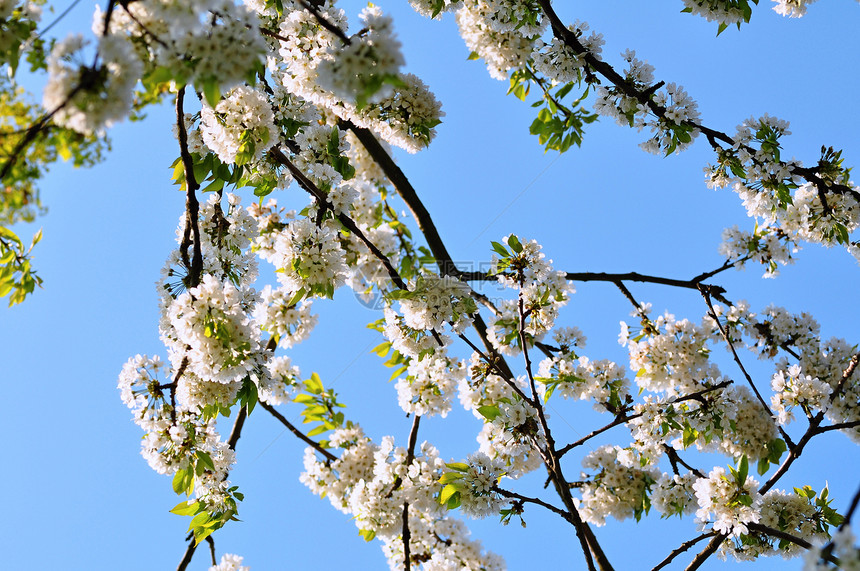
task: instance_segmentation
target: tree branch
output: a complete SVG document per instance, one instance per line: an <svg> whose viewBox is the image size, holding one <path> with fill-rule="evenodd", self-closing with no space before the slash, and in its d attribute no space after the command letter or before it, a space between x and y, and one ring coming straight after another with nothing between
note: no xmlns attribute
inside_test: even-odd
<svg viewBox="0 0 860 571"><path fill-rule="evenodd" d="M541 506L563 518L563 519L569 523L573 523L570 514L553 505L543 501L538 498L527 497L517 493L500 488L497 486L493 486L492 490L507 498L518 500L522 502L531 503Z"/></svg>
<svg viewBox="0 0 860 571"><path fill-rule="evenodd" d="M703 551L700 552L686 568L685 571L694 571L700 568L710 556L714 554L722 543L727 537L719 534L714 536L712 540L708 544Z"/></svg>
<svg viewBox="0 0 860 571"><path fill-rule="evenodd" d="M711 532L704 533L688 541L683 543L677 548L671 552L668 556L652 569L652 571L658 571L672 562L672 560L680 554L686 551L699 542L714 535L715 531L709 531Z"/></svg>
<svg viewBox="0 0 860 571"><path fill-rule="evenodd" d="M247 408L243 406L239 408L239 409L230 435L227 442L230 449L235 451L236 445L240 437L247 415Z"/></svg>
<svg viewBox="0 0 860 571"><path fill-rule="evenodd" d="M705 287L701 285L700 290L708 307L711 316L714 320L720 332L727 344L734 359L755 395L771 419L776 418L769 406L763 398L739 357L735 349L734 344L727 332L723 327L713 306L711 300L711 292ZM793 448L795 444L787 433L781 426L777 425L779 431L789 448Z"/></svg>
<svg viewBox="0 0 860 571"><path fill-rule="evenodd" d="M209 545L212 564L214 566L218 565L216 557L215 544L212 535L206 536L206 540Z"/></svg>
<svg viewBox="0 0 860 571"><path fill-rule="evenodd" d="M178 91L176 98L176 118L181 157L185 175L186 195L186 218L183 238L180 247L180 254L188 272L186 287L190 289L196 287L201 282L203 265L198 217L199 217L199 204L195 193L199 186L194 174L194 163L188 149L187 130L186 132L183 106L184 102L185 86ZM189 263L188 249L193 239L193 257Z"/></svg>
<svg viewBox="0 0 860 571"><path fill-rule="evenodd" d="M338 458L319 444L300 431L273 407L267 403L262 401L257 402L263 409L267 411L280 422L296 436L322 455L329 461L336 461Z"/></svg>
<svg viewBox="0 0 860 571"><path fill-rule="evenodd" d="M381 261L389 276L399 289L408 290L408 287L385 254L381 252L375 244L367 238L352 219L343 214L338 214L337 218L344 226L364 243L375 257ZM300 186L315 198L319 207L323 208L327 201L327 195L321 190L297 168L279 148L274 147L268 152L277 162L287 167Z"/></svg>

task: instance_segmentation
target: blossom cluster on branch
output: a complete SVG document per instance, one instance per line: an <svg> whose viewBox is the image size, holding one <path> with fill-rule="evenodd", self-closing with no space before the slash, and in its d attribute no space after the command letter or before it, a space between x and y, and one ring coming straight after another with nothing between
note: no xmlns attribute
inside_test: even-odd
<svg viewBox="0 0 860 571"><path fill-rule="evenodd" d="M781 155L788 122L767 115L745 119L732 137L707 125L692 95L628 49L615 61L603 51L604 39L584 22L564 23L547 0L411 0L417 12L433 19L451 11L472 59L483 59L492 78L510 81L510 92L524 101L535 88L541 109L530 130L546 148L562 152L581 142L586 125L603 117L647 133L642 149L668 157L706 139L717 157L706 168L708 187L732 186L755 224L753 232L729 228L720 249L726 264L689 282L651 277L648 281L700 291L704 315L698 323L666 312L657 317L626 288L624 276L607 277L634 306L635 323L622 323L619 340L629 353L625 363L588 352L582 330L556 324L575 292L571 274L556 268L539 242L510 234L488 244L489 272L465 272L454 263L414 188L392 158L392 146L413 154L429 146L445 113L425 82L406 71L395 22L376 5L363 8L353 34L348 13L333 0L146 0L109 3L93 17L94 43L74 34L41 55L48 78L43 99L45 115L5 160L4 183L27 145L49 124L91 138L157 100L175 101L178 153L172 177L186 201L158 286L161 335L167 358L136 355L123 366L117 387L144 435L140 453L185 498L170 511L191 518L189 553L237 516L244 496L229 478L242 428L254 409L267 411L307 445L301 482L353 520L365 540L378 539L391 569L505 569L503 558L482 548L453 510L475 519L499 515L505 524L529 509L547 509L572 528L588 570L613 568L594 531L611 519L644 518L652 507L663 517L696 515L691 525L703 533L668 555L659 568L699 541L711 539L687 569L697 569L713 552L740 560L806 554L808 569L852 568L858 557L848 512L839 514L828 491L786 482L789 470L813 438L832 430L860 443L860 352L850 339L824 339L813 317L770 305L757 314L708 280L722 272L755 261L773 278L805 242L842 246L860 260L860 193L839 150L824 146L815 167ZM310 310L348 289L380 310L371 326L386 339L372 351L392 370L390 396L413 422L407 438L370 439L316 372L305 379L287 351L312 337L317 318ZM418 438L421 418L448 415L457 404L477 419L476 449L463 460L446 462L437 446ZM568 445L557 442L548 408L574 405L585 400L607 423ZM750 21L750 1L683 0L684 10L726 26ZM32 5L0 0L0 21L36 21L38 13ZM525 474L545 470L547 490L539 498L521 494ZM751 354L773 364L764 383L743 365ZM211 571L244 570L243 557L227 554L215 564ZM776 11L800 17L811 2L778 0ZM297 429L276 407L297 409L310 430ZM308 196L305 208L286 211L287 191ZM491 301L473 284L494 280L502 293ZM13 37L16 59L31 38L32 26ZM22 262L5 240L2 263ZM409 209L424 237L416 237L401 207ZM592 447L593 439L611 431L615 443ZM4 64L12 62L5 32L0 41Z"/></svg>

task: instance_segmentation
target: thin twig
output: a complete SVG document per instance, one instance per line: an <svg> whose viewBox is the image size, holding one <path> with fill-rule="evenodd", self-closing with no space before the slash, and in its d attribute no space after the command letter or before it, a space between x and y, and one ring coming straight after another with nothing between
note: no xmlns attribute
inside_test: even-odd
<svg viewBox="0 0 860 571"><path fill-rule="evenodd" d="M710 556L714 554L726 538L725 535L717 534L713 538L703 550L697 554L690 564L686 567L685 571L694 571L700 568Z"/></svg>
<svg viewBox="0 0 860 571"><path fill-rule="evenodd" d="M729 335L727 330L723 327L711 301L711 293L706 287L700 287L700 290L709 310L710 314L727 344L735 362L738 366L758 400L771 419L776 418L773 412L762 396L749 373L747 371L735 349L734 344ZM778 429L784 440L790 449L795 446L794 442L783 428L778 425Z"/></svg>
<svg viewBox="0 0 860 571"><path fill-rule="evenodd" d="M680 554L686 551L699 542L714 535L715 531L709 531L711 532L704 533L688 541L683 543L677 548L671 552L668 556L652 569L652 571L658 571L668 565L676 557Z"/></svg>
<svg viewBox="0 0 860 571"><path fill-rule="evenodd" d="M319 444L300 431L273 407L267 403L261 401L257 404L271 414L296 436L310 446L319 453L323 455L328 461L336 461L338 458Z"/></svg>
<svg viewBox="0 0 860 571"><path fill-rule="evenodd" d="M541 506L563 518L567 522L571 523L571 518L570 514L561 509L538 498L529 497L507 490L500 488L497 486L493 486L492 490L507 498L518 500L522 502L531 503Z"/></svg>
<svg viewBox="0 0 860 571"><path fill-rule="evenodd" d="M240 437L247 415L247 407L243 406L239 408L234 424L227 442L230 449L235 451L236 445Z"/></svg>
<svg viewBox="0 0 860 571"><path fill-rule="evenodd" d="M382 263L391 279L399 289L408 290L408 287L391 262L378 248L372 241L367 238L352 219L342 213L336 216L345 227L365 244L374 256ZM302 188L316 199L318 205L321 209L327 202L326 194L301 172L279 148L275 147L268 152L276 161L287 168Z"/></svg>
<svg viewBox="0 0 860 571"><path fill-rule="evenodd" d="M857 508L860 501L860 487L859 487L853 498L844 516L844 519L839 529L843 529L847 528L850 524L851 519Z"/></svg>
<svg viewBox="0 0 860 571"><path fill-rule="evenodd" d="M212 535L206 536L206 540L209 545L212 564L214 566L218 565L217 564L215 545Z"/></svg>

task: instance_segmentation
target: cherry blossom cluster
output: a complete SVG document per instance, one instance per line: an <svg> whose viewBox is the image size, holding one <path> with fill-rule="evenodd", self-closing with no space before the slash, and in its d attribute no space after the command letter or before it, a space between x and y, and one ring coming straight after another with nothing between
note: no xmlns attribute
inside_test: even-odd
<svg viewBox="0 0 860 571"><path fill-rule="evenodd" d="M769 306L760 315L750 312L747 305L739 303L721 318L728 333L741 342L745 336L745 344L762 358L772 358L781 352L789 356L777 359L775 372L771 380L771 387L774 392L771 403L776 420L784 425L796 420L795 410L802 410L804 417L811 418L821 411L833 424L852 423L860 420L860 383L853 374L845 377L857 348L840 338L822 339L819 324L807 313L793 314L781 307ZM846 427L843 432L854 441L860 441L860 431L856 428Z"/></svg>
<svg viewBox="0 0 860 571"><path fill-rule="evenodd" d="M333 290L345 283L348 272L345 258L346 254L337 238L339 230L335 222L330 221L318 226L311 218L301 218L289 222L280 229L272 229L257 242L258 252L261 258L273 264L278 269L278 278L282 286L292 291L302 290L331 297Z"/></svg>
<svg viewBox="0 0 860 571"><path fill-rule="evenodd" d="M594 107L598 114L614 118L619 125L628 125L639 130L647 128L653 133L652 137L640 145L647 152L669 154L683 150L690 145L700 131L695 126L699 119L698 107L696 103L682 87L672 83L656 88L651 87L654 82L654 67L638 58L633 50L627 50L621 55L628 67L623 73L626 84L636 93L649 93L648 102L662 111L656 115L654 109L639 98L616 86L598 87Z"/></svg>
<svg viewBox="0 0 860 571"><path fill-rule="evenodd" d="M198 0L180 3L167 0L158 0L154 2L135 2L114 11L110 21L109 33L127 35L135 44L139 53L154 66L162 68L179 81L193 83L200 89L215 93L219 90L225 92L246 80L253 71L261 66L266 45L258 31L259 21L254 12L229 0ZM94 17L93 29L98 36L104 33L104 16L98 8Z"/></svg>
<svg viewBox="0 0 860 571"><path fill-rule="evenodd" d="M706 168L708 185L714 187L732 186L742 199L749 216L763 220L763 226L785 235L789 240L796 242L800 240L827 245L843 244L851 254L860 259L860 242L849 237L860 225L860 191L848 177L848 171L843 168L841 153L822 147L822 156L819 162L819 182L804 182L798 171L803 167L799 161L782 159L780 139L790 133L787 121L765 115L760 118L750 118L739 126L732 148L719 150L717 163ZM834 191L837 186L843 189L839 192Z"/></svg>
<svg viewBox="0 0 860 571"><path fill-rule="evenodd" d="M559 351L540 362L538 372L539 387L543 395L559 394L563 399L592 400L595 410L615 412L632 399L629 394L630 384L623 367L609 360L591 360L585 356L580 356L577 351L583 348L586 340L584 335L576 328L558 328L552 338Z"/></svg>
<svg viewBox="0 0 860 571"><path fill-rule="evenodd" d="M244 86L238 86L218 102L214 109L205 103L201 110L201 131L203 142L226 164L242 164L261 157L278 140L278 133L275 128L272 108L265 96L257 90Z"/></svg>
<svg viewBox="0 0 860 571"><path fill-rule="evenodd" d="M226 479L230 467L235 461L235 455L227 444L219 439L214 419L205 419L196 412L196 407L177 399L176 407L167 399L168 388L164 379L165 367L159 358L136 355L125 364L120 374L118 384L123 400L132 411L134 420L146 433L141 442L141 453L152 469L161 474L175 474L180 470L189 470L194 473L199 463L207 469L198 469L198 477L193 480L193 490L197 499L204 502L212 509L220 509L229 497L229 483Z"/></svg>
<svg viewBox="0 0 860 571"><path fill-rule="evenodd" d="M841 569L853 569L860 568L860 549L857 545L857 539L850 527L843 527L833 534L832 541L825 546L815 547L808 552L805 557L804 571L830 571L836 568L828 561L823 558L824 552L827 551L838 559Z"/></svg>
<svg viewBox="0 0 860 571"><path fill-rule="evenodd" d="M403 315L405 324L415 330L437 330L447 323L451 323L453 330L459 332L469 325L471 313L477 308L470 297L471 290L466 283L457 278L449 276L440 276L429 273L417 278L407 291L398 292L399 309Z"/></svg>
<svg viewBox="0 0 860 571"><path fill-rule="evenodd" d="M225 553L221 558L219 564L211 566L208 571L250 571L250 567L242 565L244 558L234 554Z"/></svg>
<svg viewBox="0 0 860 571"><path fill-rule="evenodd" d="M278 53L281 59L269 58L269 69L280 79L288 92L295 94L342 119L373 130L386 141L414 153L427 146L435 134L435 128L441 121L441 106L423 82L412 74L399 74L399 68L403 61L398 42L394 39L390 20L376 8L369 8L362 14L368 31L364 36L354 36L346 42L322 26L314 15L300 8L295 8L282 16L279 25ZM328 2L319 15L346 35L346 18L344 12Z"/></svg>
<svg viewBox="0 0 860 571"><path fill-rule="evenodd" d="M600 526L604 525L606 517L612 517L620 521L632 516L638 520L648 507L648 492L660 475L659 471L649 467L643 468L635 454L618 446L604 445L583 458L583 467L596 473L585 482L581 489L582 498L580 508L583 519Z"/></svg>
<svg viewBox="0 0 860 571"><path fill-rule="evenodd" d="M549 44L539 39L535 41L535 48L532 57L534 68L539 73L557 83L578 82L582 80L583 69L587 66L584 58L573 49L557 37L553 37ZM596 58L600 58L604 41L601 34L594 32L587 36L585 34L589 29L588 23L577 21L568 28L576 37L588 53Z"/></svg>
<svg viewBox="0 0 860 571"><path fill-rule="evenodd" d="M522 501L499 487L545 465L553 474L567 450L554 447L544 405L552 395L589 402L631 432L629 446L602 445L581 460L587 473L567 493L565 509L596 525L646 514L652 505L664 516L696 514L698 523L728 537L720 552L741 559L800 552L795 544L781 545L762 525L817 543L828 540L828 528L837 518L825 496L802 489L790 495L748 477L748 462L757 462L763 475L792 444L783 428L802 415L816 428L826 419L860 441L860 382L847 372L857 349L841 339L822 340L815 320L772 306L755 315L744 302L715 308L698 324L667 313L652 319L647 305L637 307L640 326L622 325L620 340L628 349L632 383L620 363L584 356L585 336L576 328L555 326L574 289L536 242L511 235L491 244L496 254L490 274L509 292L509 299L486 301L454 272L433 272L431 251L416 246L388 198L387 177L362 139L368 133L413 153L429 144L442 115L441 106L420 78L401 72L403 59L391 19L373 5L360 13L361 31L349 36L347 15L330 0L306 9L298 2L203 0L182 3L161 0L117 5L105 35L105 14L97 13L98 54L91 66L83 64L80 38L59 43L49 61L51 78L45 102L59 124L95 133L129 113L132 88L143 73L165 93L191 83L201 94L198 112L187 112L173 179L187 192L192 173L210 194L195 217L182 217L160 283L160 330L171 365L139 355L124 365L118 384L122 397L145 432L141 452L156 472L174 475L174 490L195 496L173 513L233 516L238 495L227 479L235 454L218 432L217 419L236 405L307 403L306 420L322 420L307 437L302 483L353 519L365 539L379 538L391 569L402 569L408 524L410 562L428 569L504 569L504 562L469 538L465 525L447 515L455 507L474 518L522 513ZM331 297L346 284L368 304L378 301L383 317L373 325L388 340L374 350L392 368L399 407L416 418L450 413L456 393L461 405L481 421L477 450L461 462L445 463L431 444L398 448L390 435L374 443L357 424L345 423L315 375L304 382L289 355L277 354L308 338L316 323L311 304ZM817 175L832 192L800 179L801 164L781 160L779 138L788 133L787 123L767 116L746 121L709 172L712 186L734 185L751 215L763 221L752 233L728 229L720 252L738 267L749 261L764 264L768 276L792 259L799 240L843 244L860 256L860 247L847 236L860 226L860 207L838 152L824 150ZM411 0L417 12L433 17L453 9L465 43L497 79L528 71L538 84L593 84L604 40L580 21L568 28L577 42L542 39L549 24L536 0ZM625 87L608 83L597 88L596 111L651 134L643 149L668 154L686 148L699 133L698 107L680 85L655 83L653 67L626 51ZM712 355L717 346L734 352L736 345L776 361L768 399L723 373ZM260 198L296 183L315 197L300 213L283 211L274 198L245 207L224 186L251 187ZM470 364L453 355L453 340L478 321L477 299L492 312L482 352L474 344ZM747 18L737 3L684 0L688 10L726 25ZM692 449L734 458L739 468L716 467L706 476L679 457ZM272 264L278 282L257 289L257 257ZM498 355L524 355L526 374L513 373ZM213 571L244 570L241 556L225 555ZM800 16L807 2L779 2L785 12ZM544 355L534 371L529 356L539 349ZM325 441L308 440L326 431Z"/></svg>
<svg viewBox="0 0 860 571"><path fill-rule="evenodd" d="M372 444L358 425L334 431L329 439L330 447L341 450L340 458L331 462L321 462L312 448L306 450L302 480L314 493L327 497L335 508L352 516L365 539L380 537L392 571L403 566L402 512L405 508L409 511L410 551L416 562L424 562L424 569L455 568L502 570L505 566L497 555L482 550L479 543L469 539L467 529L461 523L446 516L445 509L437 499L440 489L439 478L446 467L435 448L425 442L415 456L410 458L406 448L395 447L393 437L384 437L380 445ZM482 464L468 482L482 492L495 485L486 479L494 477L490 472L480 472Z"/></svg>
<svg viewBox="0 0 860 571"><path fill-rule="evenodd" d="M541 461L538 447L545 445L545 438L540 429L536 409L524 396L529 386L524 376L507 380L494 372L478 354L472 355L469 377L461 380L458 388L460 401L463 407L484 422L477 439L480 445L479 453L488 458L499 461L504 468L505 476L515 479L540 467Z"/></svg>
<svg viewBox="0 0 860 571"><path fill-rule="evenodd" d="M685 10L693 14L703 17L708 21L715 21L721 24L732 25L739 24L745 21L745 12L744 8L749 8L747 2L742 0L742 2L721 0L683 0Z"/></svg>
<svg viewBox="0 0 860 571"><path fill-rule="evenodd" d="M736 226L724 230L722 235L723 241L719 248L719 253L734 262L735 267L743 268L746 262L750 261L762 264L766 268L762 277L773 278L779 274L779 265L794 264L793 254L797 253L800 247L779 228L756 225L753 232L742 231Z"/></svg>
<svg viewBox="0 0 860 571"><path fill-rule="evenodd" d="M399 378L395 387L398 394L398 403L405 412L422 416L440 415L444 418L451 409L453 399L456 393L458 384L465 378L467 371L464 362L447 358L437 353L432 357L421 359L410 359L406 375Z"/></svg>
<svg viewBox="0 0 860 571"><path fill-rule="evenodd" d="M521 241L513 234L504 239L510 250L500 243L494 243L495 255L490 273L496 275L501 285L518 291L518 299L500 302L488 336L496 349L503 353L513 355L521 350L520 327L527 344L532 345L543 338L553 327L559 311L568 301L575 290L572 284L566 280L565 273L553 269L551 260L546 260L541 247L535 240Z"/></svg>
<svg viewBox="0 0 860 571"><path fill-rule="evenodd" d="M43 105L49 111L55 111L53 119L59 125L87 134L100 133L127 115L131 109L133 88L142 74L143 66L128 41L119 36L103 36L98 43L98 57L91 66L84 62L84 49L88 42L80 35L72 35L55 45L48 60L49 80L44 90Z"/></svg>
<svg viewBox="0 0 860 571"><path fill-rule="evenodd" d="M762 500L758 490L758 482L750 476L733 471L729 476L723 467L716 467L709 473L707 478L700 478L693 485L699 507L696 513L697 521L701 523L711 523L714 530L735 537L749 533L748 524L760 522L761 516L760 509Z"/></svg>
<svg viewBox="0 0 860 571"><path fill-rule="evenodd" d="M379 7L371 6L364 9L359 17L363 25L363 32L336 52L332 53L317 66L317 81L319 85L341 99L347 101L355 100L376 102L392 94L393 90L389 82L396 79L404 60L400 52L401 44L393 37L393 23L390 17L384 15Z"/></svg>
<svg viewBox="0 0 860 571"><path fill-rule="evenodd" d="M791 493L787 493L780 490L771 490L762 496L761 501L759 524L772 529L787 530L793 535L814 544L824 543L830 535L826 532L827 523L822 513L822 506L817 506L813 497L807 495L808 490L798 489ZM770 535L754 532L746 535L745 540L733 539L722 544L721 556L732 555L736 560L751 561L761 556L781 555L787 559L804 553L805 549L794 543L781 544Z"/></svg>

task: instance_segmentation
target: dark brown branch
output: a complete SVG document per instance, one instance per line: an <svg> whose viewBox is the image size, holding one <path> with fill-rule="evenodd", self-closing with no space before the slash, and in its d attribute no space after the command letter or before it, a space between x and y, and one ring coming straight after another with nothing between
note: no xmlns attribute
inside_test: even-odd
<svg viewBox="0 0 860 571"><path fill-rule="evenodd" d="M566 275L566 280L587 282L588 281L605 281L616 283L623 281L629 281L658 284L698 290L700 285L706 278L699 279L700 275L688 280L682 280L642 274L635 272L620 273L592 272L568 272ZM721 294L725 292L723 287L711 285L712 295Z"/></svg>
<svg viewBox="0 0 860 571"><path fill-rule="evenodd" d="M641 417L641 413L627 415L626 413L631 411L628 408L619 412L615 420L600 428L596 429L587 435L572 443L567 445L558 451L558 456L560 457L571 450L585 443L589 440L616 426ZM676 398L666 403L666 406L687 400L700 400L703 395L726 387L734 381L728 380L684 396Z"/></svg>
<svg viewBox="0 0 860 571"><path fill-rule="evenodd" d="M704 550L697 554L691 563L686 567L685 571L694 571L700 568L710 556L714 554L722 543L727 537L723 535L715 535L705 548Z"/></svg>
<svg viewBox="0 0 860 571"><path fill-rule="evenodd" d="M436 260L440 274L461 278L466 274L458 270L429 213L409 180L370 130L358 126L348 121L340 120L339 125L351 130L385 174L409 209ZM493 357L493 366L502 371L502 378L513 378L514 376L506 361L497 352L488 338L486 324L480 314L476 313L473 317L473 326L477 332L488 354Z"/></svg>
<svg viewBox="0 0 860 571"><path fill-rule="evenodd" d="M798 442L791 447L786 458L782 463L777 470L760 489L759 493L763 495L775 485L778 481L788 470L793 463L801 454L804 448L813 436L820 433L820 424L823 419L823 414L819 414L811 420L808 429L798 441Z"/></svg>
<svg viewBox="0 0 860 571"><path fill-rule="evenodd" d="M415 448L417 444L417 439L421 416L416 414L413 419L413 423L410 432L408 441L407 456L405 462L408 470L415 457Z"/></svg>
<svg viewBox="0 0 860 571"><path fill-rule="evenodd" d="M585 69L587 74L593 70L611 82L620 92L644 105L657 117L665 120L667 109L655 102L653 96L658 86L652 86L641 91L623 77L609 64L599 59L589 52L572 31L567 28L555 12L548 0L537 0L550 22L554 36L562 41L588 63ZM827 184L818 174L818 169L793 166L792 171L815 185L822 200L822 205L826 207L825 192L833 192L839 194L848 194L860 201L860 193L846 185L838 184ZM704 134L715 151L723 150L719 142L732 147L736 144L734 139L725 133L687 119L682 125L699 131ZM756 150L744 144L744 149L754 156Z"/></svg>
<svg viewBox="0 0 860 571"><path fill-rule="evenodd" d="M561 509L538 498L534 498L521 495L515 492L510 491L494 486L492 490L507 498L518 500L522 502L531 503L541 506L563 518L563 519L571 524L572 520L570 514Z"/></svg>
<svg viewBox="0 0 860 571"><path fill-rule="evenodd" d="M860 420L829 425L824 427L820 427L816 432L816 434L819 434L831 431L847 429L851 428L860 427Z"/></svg>
<svg viewBox="0 0 860 571"><path fill-rule="evenodd" d="M570 281L579 281L583 282L598 281L616 283L620 281L631 281L645 283L650 283L697 290L704 281L735 266L739 263L749 260L749 256L745 256L735 260L728 260L716 269L702 273L688 280L684 280L644 274L636 272L617 273L597 272L567 272L564 277ZM465 281L493 281L497 278L484 272L471 271L469 272L458 272L458 276ZM716 295L725 293L724 288L711 284L705 284L711 292L712 296L724 303L728 303Z"/></svg>
<svg viewBox="0 0 860 571"><path fill-rule="evenodd" d="M409 506L408 502L404 502L402 517L402 538L404 549L404 570L410 571L411 567L411 557L410 550L411 532L409 526L409 518L408 514ZM408 471L409 467L415 458L415 451L421 415L415 414L408 441L407 456L405 462ZM394 486L395 490L399 485L398 481ZM397 480L401 480L398 476Z"/></svg>
<svg viewBox="0 0 860 571"><path fill-rule="evenodd" d="M637 301L629 290L624 284L621 280L615 282L616 287L621 291L622 295L632 304L636 311L642 319L647 319L647 316L644 312L641 304Z"/></svg>
<svg viewBox="0 0 860 571"><path fill-rule="evenodd" d="M239 408L234 424L227 442L230 449L235 451L236 445L240 437L247 415L247 408L243 406Z"/></svg>
<svg viewBox="0 0 860 571"><path fill-rule="evenodd" d="M353 132L372 157L382 169L410 210L424 236L436 260L442 275L461 276L439 235L430 215L416 193L410 182L370 131L356 126L348 121L340 122ZM554 477L554 483L566 506L570 509L577 535L580 540L590 570L595 569L590 551L594 551L602 570L608 571L612 568L589 526L583 522L575 506L556 459L555 467L549 468ZM473 324L492 359L485 358L494 368L511 371L504 360L495 350L486 335L486 326L479 314L474 314ZM505 379L513 379L513 373L501 377ZM473 349L478 350L474 345L467 341Z"/></svg>
<svg viewBox="0 0 860 571"><path fill-rule="evenodd" d="M408 179L393 159L379 142L371 131L365 128L359 127L348 121L339 121L342 125L352 131L374 160L380 167L390 181L409 209L436 260L441 275L460 277L461 273L456 267L450 254L440 236L431 216Z"/></svg>
<svg viewBox="0 0 860 571"><path fill-rule="evenodd" d="M853 516L857 508L860 503L860 487L859 487L853 498L844 516L844 519L839 529L844 529L848 527Z"/></svg>
<svg viewBox="0 0 860 571"><path fill-rule="evenodd" d="M308 0L297 0L301 7L310 12L321 26L328 31L339 38L344 44L349 45L351 42L348 36L337 26L324 17L316 5Z"/></svg>
<svg viewBox="0 0 860 571"><path fill-rule="evenodd" d="M635 414L637 415L625 416L618 416L610 423L600 428L594 430L585 436L572 443L568 444L556 452L559 458L571 450L583 444L589 440L616 426L623 424L632 419L638 418L642 414Z"/></svg>
<svg viewBox="0 0 860 571"><path fill-rule="evenodd" d="M319 453L323 455L328 461L336 461L338 458L319 444L300 431L273 407L267 403L261 401L257 404L273 416L279 421L296 436L310 446Z"/></svg>
<svg viewBox="0 0 860 571"><path fill-rule="evenodd" d="M830 402L832 402L839 396L848 380L854 373L860 361L860 353L853 355L848 365L844 371L840 380L837 386L830 395Z"/></svg>
<svg viewBox="0 0 860 571"><path fill-rule="evenodd" d="M409 507L409 502L404 502L402 514L402 539L404 554L404 571L411 571L411 550L410 546L411 538L411 532L409 526L409 517L408 513Z"/></svg>
<svg viewBox="0 0 860 571"><path fill-rule="evenodd" d="M40 134L48 127L48 123L54 115L66 106L81 90L85 88L85 82L83 81L73 89L61 104L38 119L27 129L24 135L8 156L7 160L0 171L0 181L6 178L25 150L36 138ZM85 73L84 78L88 77Z"/></svg>
<svg viewBox="0 0 860 571"><path fill-rule="evenodd" d="M216 557L216 553L214 540L212 535L206 536L206 540L209 545L212 564L214 566L218 565Z"/></svg>
<svg viewBox="0 0 860 571"><path fill-rule="evenodd" d="M749 530L773 537L793 543L806 549L810 549L814 546L807 541L801 538L780 530L756 523L748 523L747 526Z"/></svg>
<svg viewBox="0 0 860 571"><path fill-rule="evenodd" d="M711 301L711 292L702 285L700 290L707 305L711 316L714 320L720 332L728 346L735 362L738 366L758 400L772 420L776 417L762 396L749 373L747 371L736 351L732 340L725 328L723 327ZM781 426L777 426L779 431L789 448L792 449L795 445L791 438Z"/></svg>
<svg viewBox="0 0 860 571"><path fill-rule="evenodd" d="M532 370L532 365L528 351L528 341L525 334L525 323L526 315L524 309L524 303L522 289L520 289L518 296L518 305L519 323L518 332L531 392L531 399L526 401L536 408L539 414L542 426L548 431L548 428L539 396L537 392L536 385ZM551 436L547 433L546 435L548 443L552 449L553 447L550 442Z"/></svg>
<svg viewBox="0 0 860 571"><path fill-rule="evenodd" d="M555 449L555 444L541 403L537 392L535 379L532 373L532 367L528 352L528 345L525 333L525 323L526 315L522 290L522 275L518 280L521 286L518 295L518 309L519 319L518 332L527 372L532 398L529 402L537 411L540 424L546 443L546 450L542 451L536 438L534 446L541 452L546 467L560 497L571 516L569 520L573 525L582 545L583 552L589 566L593 565L590 555L593 555L601 571L612 571L613 567L606 556L589 526L582 520L571 495L567 481L563 473L560 458Z"/></svg>
<svg viewBox="0 0 860 571"><path fill-rule="evenodd" d="M704 473L693 467L683 460L675 449L663 443L663 448L671 463L677 475L676 465L680 465L682 466L700 478L706 477Z"/></svg>
<svg viewBox="0 0 860 571"><path fill-rule="evenodd" d="M377 259L382 263L391 279L398 288L404 290L408 289L406 284L385 254L381 252L375 244L367 238L352 219L342 213L336 216L343 226L363 242ZM327 201L327 195L321 190L297 168L279 148L275 147L269 150L269 154L279 163L286 167L302 188L316 199L319 208L323 208Z"/></svg>
<svg viewBox="0 0 860 571"><path fill-rule="evenodd" d="M525 402L530 402L529 397L517 386L515 376L509 371L507 372L500 367L500 362L484 353L470 340L462 333L457 336L462 340L474 351L491 367L495 369L500 378Z"/></svg>
<svg viewBox="0 0 860 571"><path fill-rule="evenodd" d="M665 559L652 569L652 571L657 571L665 567L672 562L672 560L680 554L686 551L699 542L714 535L715 531L709 531L711 532L704 533L688 541L683 543L669 554Z"/></svg>
<svg viewBox="0 0 860 571"><path fill-rule="evenodd" d="M195 178L193 160L189 152L183 106L184 102L185 86L178 91L176 99L176 117L181 157L184 169L186 189L186 218L183 238L180 248L180 254L184 263L188 269L186 288L190 289L199 285L202 275L203 263L198 219L199 215L199 204L195 192L200 187ZM193 256L189 264L188 249L193 239Z"/></svg>
<svg viewBox="0 0 860 571"><path fill-rule="evenodd" d="M185 571L190 563L197 548L197 544L194 540L193 535L188 539L189 543L185 552L182 559L179 564L176 571Z"/></svg>

